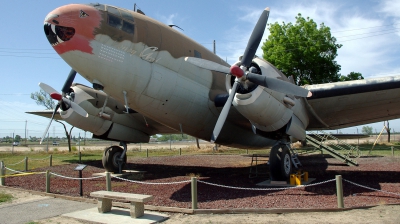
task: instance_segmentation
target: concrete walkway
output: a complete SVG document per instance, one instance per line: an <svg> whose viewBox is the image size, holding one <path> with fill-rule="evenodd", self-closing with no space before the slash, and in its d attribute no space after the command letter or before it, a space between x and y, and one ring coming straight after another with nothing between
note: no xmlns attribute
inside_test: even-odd
<svg viewBox="0 0 400 224"><path fill-rule="evenodd" d="M24 224L35 221L40 223L57 216L58 220L62 217L67 217L78 221L76 223L81 223L80 221L92 223L141 223L145 224L150 223L158 223L168 219L169 216L164 214L149 211L145 211L145 215L136 219L131 218L128 209L113 207L110 212L101 214L97 210L97 204L75 201L59 198L55 198L47 196L40 196L36 195L33 199L28 201L13 203L7 203L0 205L0 224ZM61 223L70 223L65 221Z"/></svg>
<svg viewBox="0 0 400 224"><path fill-rule="evenodd" d="M34 220L38 220L50 218L62 215L63 214L87 209L91 208L96 207L96 205L89 203L72 201L63 199L55 198L43 197L43 198L31 201L19 203L0 205L0 222L1 224L5 223L10 224L25 223L30 222Z"/></svg>

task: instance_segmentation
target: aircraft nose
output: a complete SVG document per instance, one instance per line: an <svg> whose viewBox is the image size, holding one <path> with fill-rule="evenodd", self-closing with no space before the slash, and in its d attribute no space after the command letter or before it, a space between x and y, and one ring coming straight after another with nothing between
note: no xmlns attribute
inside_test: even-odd
<svg viewBox="0 0 400 224"><path fill-rule="evenodd" d="M90 41L94 39L94 29L100 25L101 17L99 10L90 5L78 4L70 4L55 9L46 16L44 22L44 31L47 38L50 43L56 50L59 54L71 50L78 50L83 47L82 51L86 51L90 50L88 46ZM74 47L79 49L70 49Z"/></svg>

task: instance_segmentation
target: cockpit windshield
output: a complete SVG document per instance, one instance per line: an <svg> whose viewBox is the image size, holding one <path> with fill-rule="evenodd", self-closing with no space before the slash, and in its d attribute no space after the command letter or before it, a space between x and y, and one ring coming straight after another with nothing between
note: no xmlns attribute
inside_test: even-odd
<svg viewBox="0 0 400 224"><path fill-rule="evenodd" d="M134 33L134 28L135 28L133 23L134 21L132 14L127 11L111 6L107 5L106 9L108 13L108 24L113 27L121 30L127 33L132 34Z"/></svg>

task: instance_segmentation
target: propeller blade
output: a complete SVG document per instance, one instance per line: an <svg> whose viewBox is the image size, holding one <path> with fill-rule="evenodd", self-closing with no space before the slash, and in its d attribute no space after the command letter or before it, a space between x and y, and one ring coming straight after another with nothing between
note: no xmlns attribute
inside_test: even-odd
<svg viewBox="0 0 400 224"><path fill-rule="evenodd" d="M252 73L247 73L246 78L250 81L256 84L263 86L272 90L287 94L293 95L301 97L309 97L313 94L312 93L306 89L288 82L278 79Z"/></svg>
<svg viewBox="0 0 400 224"><path fill-rule="evenodd" d="M254 57L261 40L262 36L263 36L268 19L269 15L270 9L267 7L263 12L254 28L249 40L243 56L241 61L241 65L248 67L250 66L251 62Z"/></svg>
<svg viewBox="0 0 400 224"><path fill-rule="evenodd" d="M213 133L211 137L211 141L212 143L215 142L224 124L230 109L233 99L234 95L236 94L237 86L238 82L235 81L228 98L219 116L216 124L214 128Z"/></svg>
<svg viewBox="0 0 400 224"><path fill-rule="evenodd" d="M59 108L60 106L58 103L54 110L52 116L48 125L41 139L40 143L41 145L47 133L50 126L55 115L55 114Z"/></svg>
<svg viewBox="0 0 400 224"><path fill-rule="evenodd" d="M66 81L65 82L63 88L62 86L62 91L63 95L66 93L68 93L71 86L73 82L77 72L74 70L72 68L68 76Z"/></svg>
<svg viewBox="0 0 400 224"><path fill-rule="evenodd" d="M39 83L39 87L44 91L50 95L53 93L57 93L59 92L50 86L44 83Z"/></svg>
<svg viewBox="0 0 400 224"><path fill-rule="evenodd" d="M72 101L69 101L71 107L75 112L84 117L88 117L88 113L80 106ZM63 100L67 100L69 99L63 98Z"/></svg>
<svg viewBox="0 0 400 224"><path fill-rule="evenodd" d="M186 61L201 68L202 68L206 69L223 73L228 74L230 73L230 68L226 66L210 61L203 59L191 57L186 57L185 60Z"/></svg>

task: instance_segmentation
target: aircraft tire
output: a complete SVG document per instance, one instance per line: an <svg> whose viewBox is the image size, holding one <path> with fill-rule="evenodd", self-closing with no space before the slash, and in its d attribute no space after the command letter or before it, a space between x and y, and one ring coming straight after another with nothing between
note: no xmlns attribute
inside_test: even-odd
<svg viewBox="0 0 400 224"><path fill-rule="evenodd" d="M118 173L119 171L118 160L117 160L120 156L122 154L123 150L121 147L117 146L112 146L107 148L106 148L103 154L102 162L103 166L106 170L106 171L111 172ZM122 168L125 166L127 159L126 153L123 160Z"/></svg>
<svg viewBox="0 0 400 224"><path fill-rule="evenodd" d="M280 144L276 144L276 145L272 147L270 154L269 160L270 168L270 176L271 180L278 181L285 181L289 180L290 176L290 175L293 171L293 166L290 152L286 145Z"/></svg>

